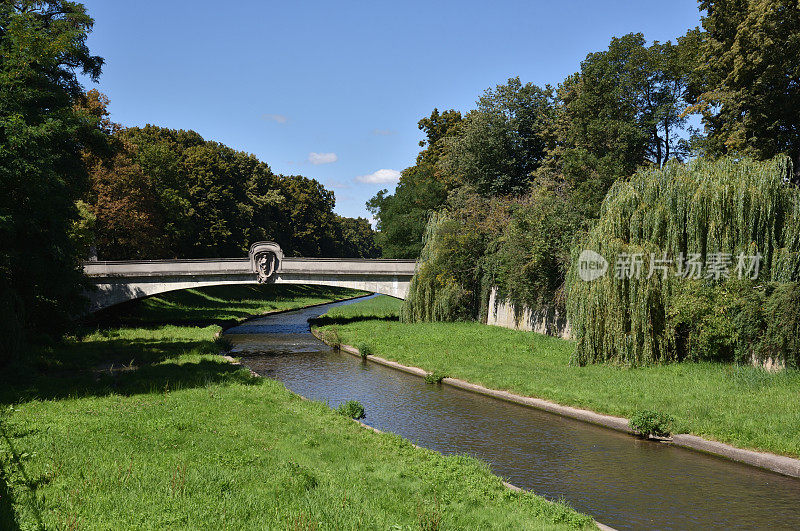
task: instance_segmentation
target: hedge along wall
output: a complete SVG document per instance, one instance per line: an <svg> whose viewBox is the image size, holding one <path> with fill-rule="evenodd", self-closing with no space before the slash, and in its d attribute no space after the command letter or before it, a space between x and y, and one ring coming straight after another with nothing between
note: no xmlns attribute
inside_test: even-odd
<svg viewBox="0 0 800 531"><path fill-rule="evenodd" d="M780 319L797 329L797 318L786 315L764 316L764 306L775 308L786 304L765 304L772 295L788 297L797 290L777 289L768 282L788 283L798 281L800 238L800 200L797 187L788 183L792 165L785 157L763 162L729 159L710 162L700 159L685 165L672 163L661 169L642 170L629 180L615 183L602 204L600 218L573 252L572 265L567 277L568 317L577 340L576 363L613 362L633 365L687 359L744 357L747 352L757 357L780 354L790 366L798 366L798 356L792 345L766 349L764 327L744 333L738 325ZM665 253L677 263L679 257L697 253L704 264L716 253L727 253L732 256L731 278L688 280L678 276L674 264L665 279L660 271L648 278L652 253L659 259ZM578 255L584 248L600 253L610 263L607 275L590 282L581 279L577 267ZM762 254L758 280L739 280L734 270L739 252L748 255ZM616 278L616 261L638 253L642 254L641 274ZM749 312L754 313L748 321L736 322Z"/></svg>

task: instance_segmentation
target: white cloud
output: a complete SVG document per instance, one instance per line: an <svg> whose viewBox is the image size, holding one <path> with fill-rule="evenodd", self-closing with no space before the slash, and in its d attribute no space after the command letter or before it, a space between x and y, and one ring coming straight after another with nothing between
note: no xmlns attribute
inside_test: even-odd
<svg viewBox="0 0 800 531"><path fill-rule="evenodd" d="M400 179L400 171L389 169L380 169L368 175L357 176L355 180L363 183L378 184L382 184L396 182Z"/></svg>
<svg viewBox="0 0 800 531"><path fill-rule="evenodd" d="M308 156L308 162L315 165L332 163L338 161L338 156L334 153L321 153L311 152Z"/></svg>
<svg viewBox="0 0 800 531"><path fill-rule="evenodd" d="M262 119L269 121L273 121L278 123L283 124L287 123L288 119L285 115L277 114L263 114Z"/></svg>

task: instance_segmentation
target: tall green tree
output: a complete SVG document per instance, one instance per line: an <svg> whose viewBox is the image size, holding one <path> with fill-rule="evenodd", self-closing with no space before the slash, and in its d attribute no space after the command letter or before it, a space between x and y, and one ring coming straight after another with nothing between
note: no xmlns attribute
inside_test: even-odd
<svg viewBox="0 0 800 531"><path fill-rule="evenodd" d="M227 257L244 255L254 241L275 240L290 255L345 257L370 257L378 254L373 231L367 220L340 217L334 214L335 196L317 181L300 176L275 175L267 165L254 156L205 139L195 132L169 129L155 126L125 128L107 121L106 99L96 91L88 93L83 108L102 120L102 129L110 138L111 153L103 157L93 153L84 154L91 177L91 189L84 199L88 213L85 225L90 225L99 259L129 259Z"/></svg>
<svg viewBox="0 0 800 531"><path fill-rule="evenodd" d="M333 211L335 204L335 195L316 180L297 175L283 177L280 181L281 193L286 199L281 209L283 220L280 234L286 234L284 238L278 240L289 255L302 256L330 256L336 253L332 239L336 217Z"/></svg>
<svg viewBox="0 0 800 531"><path fill-rule="evenodd" d="M591 214L596 215L607 190L617 178L633 174L640 165L651 164L659 167L671 159L683 160L689 153L686 102L689 79L695 63L696 40L686 37L676 44L655 42L648 47L642 34L629 34L612 40L607 50L589 54L582 64L579 72L570 76L559 86L557 111L549 129L551 143L544 171L556 174L556 179L563 179L572 190L577 202L584 205Z"/></svg>
<svg viewBox="0 0 800 531"><path fill-rule="evenodd" d="M693 93L697 109L701 110L708 137L705 146L710 154L740 153L765 160L779 154L789 154L794 164L794 179L800 182L800 4L795 0L701 0L698 5L707 13L702 19L702 58L696 71Z"/></svg>
<svg viewBox="0 0 800 531"><path fill-rule="evenodd" d="M180 131L152 126L141 128L117 128L112 137L114 155L106 158L90 157L92 188L87 198L95 217L95 232L98 255L101 259L160 258L192 258L242 255L253 241L273 238L283 221L280 180L267 165L253 156L204 139L194 131Z"/></svg>
<svg viewBox="0 0 800 531"><path fill-rule="evenodd" d="M431 213L442 207L446 200L449 192L460 184L453 175L441 169L438 164L446 148L445 139L455 133L462 121L461 113L455 110L439 111L435 108L430 116L420 119L417 127L427 135L419 144L424 148L418 155L416 164L404 170L393 194L388 194L388 190L382 190L367 202L367 207L375 216L379 232L378 243L382 250L384 258L417 258L422 248L425 228Z"/></svg>
<svg viewBox="0 0 800 531"><path fill-rule="evenodd" d="M332 239L334 243L334 247L329 255L331 257L364 258L377 258L381 256L381 251L376 242L375 232L366 218L351 218L335 215L334 233Z"/></svg>
<svg viewBox="0 0 800 531"><path fill-rule="evenodd" d="M456 132L447 138L445 153L440 162L444 171L460 181L470 185L484 195L524 194L532 185L532 174L541 166L546 154L547 140L547 127L552 118L553 106L553 90L549 87L542 88L530 83L522 84L517 76L508 80L507 84L488 89L478 101L476 109L469 112Z"/></svg>
<svg viewBox="0 0 800 531"><path fill-rule="evenodd" d="M96 117L76 109L73 104L82 94L78 72L97 80L103 60L91 54L85 42L94 22L80 3L66 1L0 1L0 191L0 312L4 316L0 323L0 361L8 360L30 334L59 333L80 303L81 275L78 248L70 237L70 231L78 217L76 201L86 190L87 175L80 152L99 140Z"/></svg>

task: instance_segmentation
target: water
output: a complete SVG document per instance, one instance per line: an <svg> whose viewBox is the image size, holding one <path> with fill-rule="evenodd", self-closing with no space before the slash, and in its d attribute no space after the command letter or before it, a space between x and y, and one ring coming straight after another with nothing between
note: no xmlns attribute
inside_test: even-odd
<svg viewBox="0 0 800 531"><path fill-rule="evenodd" d="M553 500L563 498L579 511L592 515L599 521L619 529L653 529L743 528L800 529L800 481L729 461L659 443L641 440L607 429L446 386L425 384L423 379L332 350L309 334L307 320L327 312L330 307L351 302L344 302L254 319L225 332L245 364L261 375L280 380L291 390L310 399L326 401L333 407L351 398L363 403L367 416L364 421L375 428L400 434L419 445L446 453L466 453L487 461L494 472L514 484Z"/></svg>

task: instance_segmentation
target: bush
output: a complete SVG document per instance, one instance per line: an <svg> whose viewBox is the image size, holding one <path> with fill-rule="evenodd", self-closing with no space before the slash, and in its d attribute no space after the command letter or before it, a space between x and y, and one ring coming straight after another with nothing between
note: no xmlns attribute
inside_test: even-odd
<svg viewBox="0 0 800 531"><path fill-rule="evenodd" d="M323 341L330 346L336 349L340 348L341 344L341 340L336 330L327 330L323 332Z"/></svg>
<svg viewBox="0 0 800 531"><path fill-rule="evenodd" d="M671 434L674 418L668 414L646 410L642 410L635 413L631 418L628 425L641 436L646 437L651 435L659 437L667 437Z"/></svg>
<svg viewBox="0 0 800 531"><path fill-rule="evenodd" d="M764 306L764 320L767 324L761 340L758 345L755 354L756 358L763 361L768 359L785 362L787 367L800 368L800 283L778 284L768 297Z"/></svg>
<svg viewBox="0 0 800 531"><path fill-rule="evenodd" d="M565 198L543 187L539 187L510 208L510 220L498 242L497 254L490 259L497 265L495 282L500 297L511 302L519 309L523 307L536 311L545 308L554 308L563 314L563 298L560 294L570 262L570 246L581 224L582 220L577 208Z"/></svg>
<svg viewBox="0 0 800 531"><path fill-rule="evenodd" d="M447 377L446 375L437 371L434 371L425 375L425 382L429 384L440 384L443 379Z"/></svg>
<svg viewBox="0 0 800 531"><path fill-rule="evenodd" d="M341 404L340 404L336 410L341 415L354 419L361 419L365 417L365 412L364 408L358 401L354 400L350 400L346 402Z"/></svg>
<svg viewBox="0 0 800 531"><path fill-rule="evenodd" d="M732 362L743 355L738 348L740 341L740 332L749 327L757 326L757 322L739 323L738 315L746 315L752 320L752 302L746 298L753 292L753 287L749 281L733 280L720 285L705 281L691 281L687 280L675 286L673 294L668 300L666 315L667 347L673 353L671 359L678 361L709 361Z"/></svg>
<svg viewBox="0 0 800 531"><path fill-rule="evenodd" d="M373 350L370 344L366 343L359 343L356 347L361 355L362 359L366 359L368 355L369 356L373 354Z"/></svg>
<svg viewBox="0 0 800 531"><path fill-rule="evenodd" d="M540 186L525 196L486 199L472 194L467 190L451 196L445 211L432 215L426 228L418 269L412 280L401 318L404 322L437 321L466 321L486 318L490 290L497 286L499 296L510 301L518 308L537 310L543 307L554 308L563 313L563 299L560 295L570 260L569 247L582 222L582 216L566 197Z"/></svg>
<svg viewBox="0 0 800 531"><path fill-rule="evenodd" d="M490 287L491 274L486 256L487 250L500 235L503 228L507 225L508 201L484 198L465 190L450 197L446 211L432 214L425 232L423 249L401 313L401 320L405 322L466 321L476 320L484 313Z"/></svg>

